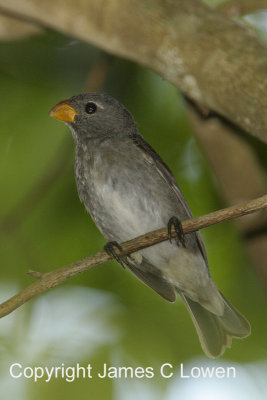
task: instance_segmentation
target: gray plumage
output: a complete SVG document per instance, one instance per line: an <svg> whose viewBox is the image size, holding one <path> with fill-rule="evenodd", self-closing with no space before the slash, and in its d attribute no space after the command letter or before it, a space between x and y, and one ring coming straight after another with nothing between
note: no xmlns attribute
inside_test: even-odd
<svg viewBox="0 0 267 400"><path fill-rule="evenodd" d="M111 97L103 94L92 93L75 96L58 104L67 104L75 110L74 122L66 122L71 129L76 145L75 174L79 196L101 232L108 241L122 242L167 225L171 216L177 216L180 221L191 217L190 211L175 179L166 165L140 134L130 113L117 101ZM217 357L223 353L226 347L230 347L232 336L240 338L250 335L250 327L247 321L222 295L210 276L206 252L199 232L185 235L185 248L174 243L164 242L137 252L128 257L128 268L142 281L167 300L173 302L176 298L176 292L180 295L190 314L197 331L203 349L209 357Z"/></svg>

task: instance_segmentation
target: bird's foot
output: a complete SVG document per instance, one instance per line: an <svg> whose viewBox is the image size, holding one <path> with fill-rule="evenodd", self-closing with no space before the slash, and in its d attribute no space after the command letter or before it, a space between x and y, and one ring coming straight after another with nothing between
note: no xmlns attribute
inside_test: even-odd
<svg viewBox="0 0 267 400"><path fill-rule="evenodd" d="M121 257L116 253L115 248L116 248L120 251L122 251L123 250L119 243L115 241L110 241L109 243L108 241L104 247L104 251L105 250L107 254L114 258L124 269L127 264L127 260L126 257Z"/></svg>
<svg viewBox="0 0 267 400"><path fill-rule="evenodd" d="M185 242L185 236L183 231L181 221L176 217L174 216L169 219L167 227L168 231L168 235L170 243L172 243L172 229L173 227L176 233L175 239L178 246L183 245L181 246L186 247Z"/></svg>

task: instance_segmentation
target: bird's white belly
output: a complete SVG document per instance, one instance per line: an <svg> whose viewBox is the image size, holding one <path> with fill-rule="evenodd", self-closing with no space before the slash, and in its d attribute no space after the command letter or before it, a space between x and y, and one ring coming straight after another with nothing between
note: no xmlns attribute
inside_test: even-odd
<svg viewBox="0 0 267 400"><path fill-rule="evenodd" d="M94 218L94 213L90 210L91 214L99 228L108 240L115 240L119 242L123 242L157 229L167 226L168 218L161 216L162 209L153 197L143 196L138 196L138 192L114 189L114 186L108 181L104 183L91 186L91 190L94 191L94 198L98 201L104 217L99 216L99 206L97 217ZM174 239L172 242L166 241L139 251L135 261L141 264L143 256L148 262L161 270L166 280L190 295L191 298L197 300L197 293L205 290L210 280L206 264L200 252L194 253L189 249L177 245ZM170 218L174 214L169 214Z"/></svg>
<svg viewBox="0 0 267 400"><path fill-rule="evenodd" d="M107 183L95 188L95 190L98 199L102 207L103 212L110 216L105 223L109 229L114 230L114 235L119 236L116 240L124 241L129 240L135 237L164 226L164 220L157 209L151 197L150 202L144 195L141 199L136 192L113 190L111 185Z"/></svg>

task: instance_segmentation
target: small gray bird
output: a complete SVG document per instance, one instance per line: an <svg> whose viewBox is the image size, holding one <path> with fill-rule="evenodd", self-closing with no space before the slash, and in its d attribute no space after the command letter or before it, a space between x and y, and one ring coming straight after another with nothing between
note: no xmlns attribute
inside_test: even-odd
<svg viewBox="0 0 267 400"><path fill-rule="evenodd" d="M75 175L79 197L107 241L118 243L129 240L146 233L173 224L179 230L178 222L192 217L192 215L177 183L169 169L159 156L144 139L139 132L129 111L117 101L108 95L96 93L89 93L74 96L57 104L50 112L50 116L65 122L71 129L76 146ZM178 292L190 314L197 331L202 347L207 356L213 358L220 356L231 343L233 337L242 338L250 335L250 324L226 299L219 290L210 275L206 253L200 234L195 232L180 238L180 245L174 242L164 242L127 256L126 265L138 278L168 301L174 302Z"/></svg>

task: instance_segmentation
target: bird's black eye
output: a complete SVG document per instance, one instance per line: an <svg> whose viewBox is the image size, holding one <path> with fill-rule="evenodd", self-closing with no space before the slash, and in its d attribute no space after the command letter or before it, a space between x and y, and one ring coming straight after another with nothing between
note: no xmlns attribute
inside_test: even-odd
<svg viewBox="0 0 267 400"><path fill-rule="evenodd" d="M85 106L85 110L87 114L94 114L97 110L97 106L96 104L92 102L88 102Z"/></svg>

